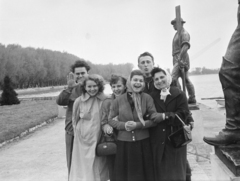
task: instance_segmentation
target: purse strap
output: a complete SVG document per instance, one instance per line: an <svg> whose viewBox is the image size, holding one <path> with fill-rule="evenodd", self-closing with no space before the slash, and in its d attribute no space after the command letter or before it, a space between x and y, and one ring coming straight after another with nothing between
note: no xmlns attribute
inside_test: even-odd
<svg viewBox="0 0 240 181"><path fill-rule="evenodd" d="M175 115L181 122L184 126L186 125L182 120L176 113Z"/></svg>

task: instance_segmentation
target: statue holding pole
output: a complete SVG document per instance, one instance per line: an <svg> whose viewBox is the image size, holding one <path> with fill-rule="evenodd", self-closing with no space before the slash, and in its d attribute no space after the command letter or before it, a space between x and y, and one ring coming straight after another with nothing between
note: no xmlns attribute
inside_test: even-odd
<svg viewBox="0 0 240 181"><path fill-rule="evenodd" d="M190 47L190 36L188 32L183 28L183 24L186 22L181 18L180 10L180 6L176 6L176 18L170 22L172 24L174 29L177 31L173 39L172 48L173 64L172 77L173 81L171 85L180 87L179 83L178 82L178 78L181 77L182 79L182 84L184 93L185 91L185 86L186 86L188 94L188 103L191 104L195 104L196 102L195 94L195 90L193 85L189 78L188 73L188 71L190 67L189 55L187 53Z"/></svg>

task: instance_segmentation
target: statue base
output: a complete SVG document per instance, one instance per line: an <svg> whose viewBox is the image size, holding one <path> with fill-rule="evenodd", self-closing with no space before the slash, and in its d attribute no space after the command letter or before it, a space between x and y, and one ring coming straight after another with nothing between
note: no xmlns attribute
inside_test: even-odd
<svg viewBox="0 0 240 181"><path fill-rule="evenodd" d="M215 146L215 153L218 157L227 167L234 175L240 178L240 145L231 145L227 146Z"/></svg>
<svg viewBox="0 0 240 181"><path fill-rule="evenodd" d="M195 103L196 104L188 104L189 110L199 110L200 108L199 109L199 104Z"/></svg>

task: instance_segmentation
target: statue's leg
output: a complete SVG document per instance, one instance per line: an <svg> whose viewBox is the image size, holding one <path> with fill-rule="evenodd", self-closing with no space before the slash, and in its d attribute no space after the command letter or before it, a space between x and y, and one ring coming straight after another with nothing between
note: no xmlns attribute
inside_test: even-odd
<svg viewBox="0 0 240 181"><path fill-rule="evenodd" d="M189 104L194 103L196 103L195 92L194 86L193 85L189 78L188 71L186 71L185 74L186 87L188 92L188 98L189 96L188 101Z"/></svg>
<svg viewBox="0 0 240 181"><path fill-rule="evenodd" d="M220 82L221 82L225 100L226 116L226 129L230 130L234 130L238 129L240 132L240 61L239 64L234 64L231 62L223 58L223 60L221 68L219 74Z"/></svg>
<svg viewBox="0 0 240 181"><path fill-rule="evenodd" d="M222 62L221 68L219 73L219 77L221 82L225 100L226 118L226 122L225 129L219 132L219 133L215 138L209 137L204 137L204 141L209 144L214 145L227 145L231 144L240 143L240 50L240 11L240 6L238 6L238 14L237 12L238 20L238 25L233 34L231 38L225 55Z"/></svg>
<svg viewBox="0 0 240 181"><path fill-rule="evenodd" d="M178 78L181 77L181 73L178 65L177 62L174 66L171 74L172 78L172 84L170 85L175 86L181 89L181 87L179 87L180 85L178 81Z"/></svg>
<svg viewBox="0 0 240 181"><path fill-rule="evenodd" d="M221 68L219 73L219 77L221 82L225 100L226 116L226 122L225 129L219 132L219 134L215 137L204 137L204 141L209 144L211 145L224 146L232 144L240 143L240 62L239 64L228 61L227 60L223 58L223 60Z"/></svg>

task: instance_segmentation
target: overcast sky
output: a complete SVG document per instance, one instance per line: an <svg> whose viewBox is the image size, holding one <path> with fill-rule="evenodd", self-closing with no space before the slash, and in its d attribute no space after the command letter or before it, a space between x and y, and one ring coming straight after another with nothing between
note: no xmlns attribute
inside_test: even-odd
<svg viewBox="0 0 240 181"><path fill-rule="evenodd" d="M95 63L112 63L116 64L130 62L136 65L138 55L147 50L155 56L155 64L165 68L172 68L172 40L175 33L171 24L171 20L175 18L175 6L180 5L182 18L186 21L185 28L190 34L191 38L191 47L189 51L191 67L196 67L219 68L221 65L222 57L225 53L229 41L233 32L237 25L237 0L133 0L28 0L0 0L0 43L5 45L12 44L18 44L24 47L42 48L60 51L65 51Z"/></svg>

